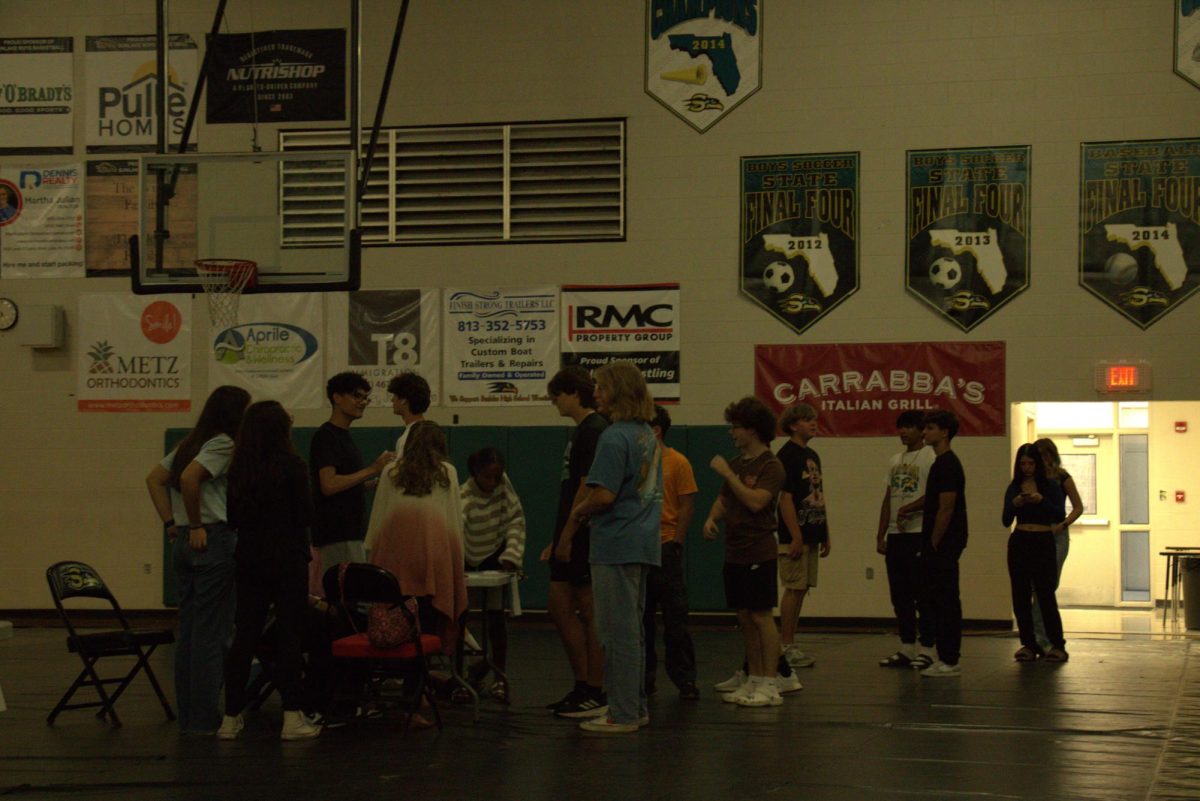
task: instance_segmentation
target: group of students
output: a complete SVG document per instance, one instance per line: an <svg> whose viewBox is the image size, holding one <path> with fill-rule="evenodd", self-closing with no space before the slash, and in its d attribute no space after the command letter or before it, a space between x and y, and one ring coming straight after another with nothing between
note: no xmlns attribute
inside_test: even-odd
<svg viewBox="0 0 1200 801"><path fill-rule="evenodd" d="M503 457L493 448L471 455L471 478L460 487L442 428L421 416L429 404L429 385L415 373L402 373L389 384L394 409L407 424L396 451L385 451L366 466L348 431L369 405L371 385L359 374L346 372L330 378L325 389L333 412L314 435L307 465L292 443L292 416L276 401L251 402L249 392L234 386L217 387L208 398L192 431L150 471L146 481L152 501L174 546L172 560L178 583L179 629L175 654L175 681L180 731L235 739L243 729L247 686L271 611L274 660L272 679L282 698L282 740L317 737L324 722L325 680L319 668L327 659L331 627L327 602L309 592L311 559L326 569L345 562L371 562L392 571L407 594L418 598L422 628L441 633L448 652L456 645L456 627L468 607L463 567L520 570L526 528L520 502L504 474ZM491 618L494 665L503 670L505 634L503 618ZM377 484L373 508L364 526L365 490ZM428 724L414 715L414 726Z"/></svg>

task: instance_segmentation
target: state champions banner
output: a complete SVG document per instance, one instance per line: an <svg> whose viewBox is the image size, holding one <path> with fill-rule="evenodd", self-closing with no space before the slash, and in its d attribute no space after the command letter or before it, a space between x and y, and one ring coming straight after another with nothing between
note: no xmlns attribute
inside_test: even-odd
<svg viewBox="0 0 1200 801"><path fill-rule="evenodd" d="M444 369L443 388L447 404L533 405L548 402L547 383L558 369L560 358L559 333L559 290L554 286L446 288L443 295Z"/></svg>
<svg viewBox="0 0 1200 801"><path fill-rule="evenodd" d="M436 288L363 290L349 293L328 293L327 316L329 346L326 351L326 372L330 375L345 371L359 372L370 382L378 403L385 399L388 382L398 373L411 370L425 378L431 387L431 404L440 404L440 319L439 292Z"/></svg>
<svg viewBox="0 0 1200 801"><path fill-rule="evenodd" d="M591 285L562 286L562 366L577 365L592 371L615 360L629 360L642 371L652 395L658 402L677 403L680 397L679 283L666 284L597 286Z"/></svg>
<svg viewBox="0 0 1200 801"><path fill-rule="evenodd" d="M82 164L67 164L55 167L0 167L0 278L47 278L80 277L85 276L83 177Z"/></svg>
<svg viewBox="0 0 1200 801"><path fill-rule="evenodd" d="M776 412L801 401L816 408L823 436L871 437L895 435L895 418L905 410L928 411L941 408L953 412L960 422L960 436L1002 436L1006 434L1007 410L1005 391L1005 344L1001 342L928 342L920 343L825 344L819 345L756 345L755 350L755 394Z"/></svg>
<svg viewBox="0 0 1200 801"><path fill-rule="evenodd" d="M966 332L972 329L1029 286L1031 146L930 150L911 150L907 152L906 231L906 285L909 291Z"/></svg>
<svg viewBox="0 0 1200 801"><path fill-rule="evenodd" d="M276 400L286 408L326 408L328 403L324 390L325 379L322 350L325 346L320 292L245 295L240 301L239 319L243 322L222 330L215 330L210 326L207 344L209 390L227 384L241 386L250 392L254 400Z"/></svg>
<svg viewBox="0 0 1200 801"><path fill-rule="evenodd" d="M186 295L144 296L110 293L87 293L80 296L77 332L77 409L82 412L186 412L191 410L191 333L192 299Z"/></svg>
<svg viewBox="0 0 1200 801"><path fill-rule="evenodd" d="M74 124L73 43L72 36L29 38L0 38L0 120L5 134L0 139L0 155L21 154L71 153L73 148Z"/></svg>

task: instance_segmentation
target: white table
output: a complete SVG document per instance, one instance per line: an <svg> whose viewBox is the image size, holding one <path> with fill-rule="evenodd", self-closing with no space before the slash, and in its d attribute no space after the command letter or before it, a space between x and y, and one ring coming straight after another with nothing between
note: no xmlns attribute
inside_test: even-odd
<svg viewBox="0 0 1200 801"><path fill-rule="evenodd" d="M491 660L488 647L488 628L486 624L487 613L494 609L505 610L505 587L509 590L507 607L514 617L522 614L519 592L519 573L499 570L467 571L465 575L467 589L481 589L483 620L480 643L472 643L472 650L478 652L497 677L507 682L507 677ZM456 651L454 679L470 693L474 709L474 721L478 722L480 717L478 692L463 677L463 662L469 635L464 621Z"/></svg>

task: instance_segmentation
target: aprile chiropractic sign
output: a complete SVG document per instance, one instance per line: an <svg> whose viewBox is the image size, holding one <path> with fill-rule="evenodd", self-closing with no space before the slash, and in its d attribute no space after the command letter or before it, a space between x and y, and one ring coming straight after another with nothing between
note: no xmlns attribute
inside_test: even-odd
<svg viewBox="0 0 1200 801"><path fill-rule="evenodd" d="M879 343L804 345L758 345L755 349L755 394L776 412L801 401L817 409L822 436L893 436L897 416L905 410L928 411L941 408L955 413L960 423L959 436L1002 436L1006 434L1005 351L1004 342L939 342L935 343Z"/></svg>

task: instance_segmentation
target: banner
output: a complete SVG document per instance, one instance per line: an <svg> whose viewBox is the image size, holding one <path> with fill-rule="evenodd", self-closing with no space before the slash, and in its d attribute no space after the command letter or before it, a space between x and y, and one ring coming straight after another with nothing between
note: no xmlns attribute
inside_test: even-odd
<svg viewBox="0 0 1200 801"><path fill-rule="evenodd" d="M440 311L438 289L391 289L387 290L365 290L349 293L328 293L328 347L326 357L326 371L329 376L346 370L361 373L372 385L376 404L385 401L388 382L398 373L411 370L425 378L430 385L432 405L440 404Z"/></svg>
<svg viewBox="0 0 1200 801"><path fill-rule="evenodd" d="M73 41L70 36L38 38L0 38L0 127L5 132L0 139L0 155L72 153L74 129Z"/></svg>
<svg viewBox="0 0 1200 801"><path fill-rule="evenodd" d="M88 152L155 152L157 140L155 113L157 86L156 37L152 35L132 36L90 36L86 38L86 71L88 97L85 140ZM178 145L198 73L196 44L187 34L171 34L168 61L167 115L169 122L168 136L171 144ZM197 144L197 133L194 128L189 139L191 149Z"/></svg>
<svg viewBox="0 0 1200 801"><path fill-rule="evenodd" d="M702 134L760 88L762 82L763 0L740 0L736 2L679 2L675 0L647 0L645 92Z"/></svg>
<svg viewBox="0 0 1200 801"><path fill-rule="evenodd" d="M741 158L741 292L798 333L806 329L859 289L859 268L857 238L859 153L850 152L805 155L746 157Z"/></svg>
<svg viewBox="0 0 1200 801"><path fill-rule="evenodd" d="M1085 143L1081 144L1080 284L1144 330L1200 289L1200 138L1170 140Z"/></svg>
<svg viewBox="0 0 1200 801"><path fill-rule="evenodd" d="M1029 286L1030 146L1009 147L932 150L910 150L907 154L907 240L906 285L909 291L967 332Z"/></svg>
<svg viewBox="0 0 1200 801"><path fill-rule="evenodd" d="M0 278L83 277L84 267L82 170L78 163L46 168L0 167Z"/></svg>
<svg viewBox="0 0 1200 801"><path fill-rule="evenodd" d="M612 361L627 360L638 366L643 373L653 397L660 402L677 403L680 397L679 284L593 286L562 286L562 366L577 365L592 371Z"/></svg>
<svg viewBox="0 0 1200 801"><path fill-rule="evenodd" d="M87 161L85 192L87 215L85 242L87 275L92 276L128 275L130 268L129 237L138 233L138 161L123 159L105 159ZM165 264L192 264L197 257L197 235L195 221L198 205L197 164L180 164L171 201L171 211L175 218L191 223L173 225L164 245ZM157 190L155 182L147 182L143 205L147 214L153 214ZM154 242L147 247L144 243L143 257L153 257Z"/></svg>
<svg viewBox="0 0 1200 801"><path fill-rule="evenodd" d="M552 286L444 289L444 390L448 404L478 404L533 405L548 402L547 383L557 370L560 360L558 324L559 297L557 288Z"/></svg>
<svg viewBox="0 0 1200 801"><path fill-rule="evenodd" d="M240 299L239 320L246 321L227 329L214 331L209 325L209 391L225 383L245 387L255 400L276 400L288 409L328 407L324 391L323 357L320 351L325 345L320 292L250 295Z"/></svg>
<svg viewBox="0 0 1200 801"><path fill-rule="evenodd" d="M1175 0L1175 49L1174 72L1200 89L1200 0Z"/></svg>
<svg viewBox="0 0 1200 801"><path fill-rule="evenodd" d="M344 29L321 29L317 30L279 30L210 36L207 41L208 54L206 100L206 123L262 123L312 121L341 121L345 119L346 34Z"/></svg>
<svg viewBox="0 0 1200 801"><path fill-rule="evenodd" d="M802 345L758 345L755 349L755 394L777 412L797 402L806 402L818 411L821 436L839 437L895 436L895 420L902 411L944 409L955 413L960 425L959 436L1005 436L1008 410L1005 395L1005 344L1001 342L939 342L935 343L897 343Z"/></svg>
<svg viewBox="0 0 1200 801"><path fill-rule="evenodd" d="M82 412L186 412L191 410L191 298L184 295L152 296L107 293L80 295L77 346L77 409Z"/></svg>

